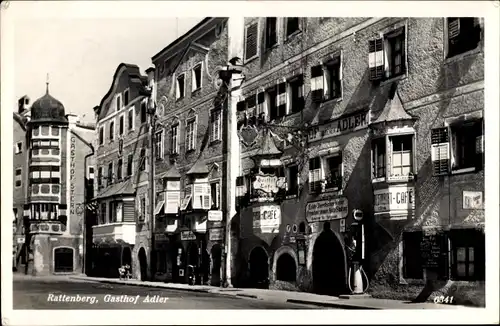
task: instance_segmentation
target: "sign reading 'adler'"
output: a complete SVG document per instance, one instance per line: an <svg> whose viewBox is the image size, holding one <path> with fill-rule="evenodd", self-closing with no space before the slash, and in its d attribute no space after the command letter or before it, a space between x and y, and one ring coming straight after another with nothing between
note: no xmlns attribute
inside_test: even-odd
<svg viewBox="0 0 500 326"><path fill-rule="evenodd" d="M331 122L311 129L308 136L309 141L314 141L329 137L336 136L349 132L355 131L366 128L369 123L369 111L363 110L363 111L331 121Z"/></svg>
<svg viewBox="0 0 500 326"><path fill-rule="evenodd" d="M329 200L324 200L312 202L309 202L306 207L306 218L309 223L345 218L348 214L348 199L343 197Z"/></svg>

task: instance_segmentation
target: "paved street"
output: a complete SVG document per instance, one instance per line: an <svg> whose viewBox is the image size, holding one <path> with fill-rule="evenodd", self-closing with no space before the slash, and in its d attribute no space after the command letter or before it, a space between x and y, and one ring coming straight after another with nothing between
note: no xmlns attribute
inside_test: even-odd
<svg viewBox="0 0 500 326"><path fill-rule="evenodd" d="M207 293L202 293L145 287L77 281L65 278L57 279L53 278L47 279L28 278L14 279L13 290L13 299L14 309L320 309L320 307L287 303L269 302L248 298L243 298ZM60 300L70 300L75 298L81 302L60 302Z"/></svg>

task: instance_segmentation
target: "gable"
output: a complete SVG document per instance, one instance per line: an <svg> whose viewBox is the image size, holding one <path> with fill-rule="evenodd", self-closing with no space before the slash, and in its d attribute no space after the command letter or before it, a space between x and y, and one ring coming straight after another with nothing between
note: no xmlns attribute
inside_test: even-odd
<svg viewBox="0 0 500 326"><path fill-rule="evenodd" d="M175 55L165 60L165 74L169 75L173 73L181 73L188 69L182 69L183 64L190 61L191 58L195 58L195 62L203 61L205 57L209 50L209 48L194 42L191 42L179 55Z"/></svg>

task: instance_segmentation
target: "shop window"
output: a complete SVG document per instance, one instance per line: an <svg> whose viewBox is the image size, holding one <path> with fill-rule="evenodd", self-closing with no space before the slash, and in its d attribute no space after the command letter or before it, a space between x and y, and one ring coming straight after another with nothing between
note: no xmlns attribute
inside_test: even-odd
<svg viewBox="0 0 500 326"><path fill-rule="evenodd" d="M288 37L295 33L299 31L299 17L290 17L286 18L286 33L287 37Z"/></svg>
<svg viewBox="0 0 500 326"><path fill-rule="evenodd" d="M277 32L276 34L277 28L277 18L275 17L267 17L266 20L265 41L266 39L265 45L266 43L266 49L270 49L271 48L276 44L277 44Z"/></svg>
<svg viewBox="0 0 500 326"><path fill-rule="evenodd" d="M386 175L386 148L385 137L382 138L374 139L372 143L372 154L373 176L375 178L384 178Z"/></svg>
<svg viewBox="0 0 500 326"><path fill-rule="evenodd" d="M482 156L483 149L482 121L470 121L462 124L451 126L452 150L451 156L452 164L452 171L463 170L474 170L481 162L483 155Z"/></svg>
<svg viewBox="0 0 500 326"><path fill-rule="evenodd" d="M412 135L405 135L401 136L393 136L389 138L392 145L391 147L392 149L391 176L397 177L401 177L408 176L412 173L412 159L413 137Z"/></svg>
<svg viewBox="0 0 500 326"><path fill-rule="evenodd" d="M319 192L321 188L321 160L318 156L309 160L309 188L312 193Z"/></svg>
<svg viewBox="0 0 500 326"><path fill-rule="evenodd" d="M382 38L369 41L369 58L370 80L380 80L393 78L406 73L406 49L405 28L401 26L401 28L386 34Z"/></svg>
<svg viewBox="0 0 500 326"><path fill-rule="evenodd" d="M467 17L460 18L454 17L452 18L446 18L447 35L447 58L449 58L457 55L477 48L481 38L481 27L479 23L479 18Z"/></svg>
<svg viewBox="0 0 500 326"><path fill-rule="evenodd" d="M249 60L257 56L258 54L258 22L253 23L253 24L246 26L245 31L245 60Z"/></svg>
<svg viewBox="0 0 500 326"><path fill-rule="evenodd" d="M185 76L186 75L182 74L178 76L176 80L176 99L182 99L185 95Z"/></svg>
<svg viewBox="0 0 500 326"><path fill-rule="evenodd" d="M420 248L423 234L420 230L415 232L403 232L403 277L406 279L423 279L423 262L421 256Z"/></svg>
<svg viewBox="0 0 500 326"><path fill-rule="evenodd" d="M303 75L298 75L300 76L295 77L289 81L288 86L288 91L290 100L291 108L291 112L294 113L299 112L304 108L303 87Z"/></svg>
<svg viewBox="0 0 500 326"><path fill-rule="evenodd" d="M453 230L450 232L451 248L451 265L452 279L457 280L476 281L485 279L485 241L484 232L477 230L465 230Z"/></svg>
<svg viewBox="0 0 500 326"><path fill-rule="evenodd" d="M336 156L327 157L323 159L323 168L325 179L324 177L325 186L325 190L339 190L342 186L342 155L334 155Z"/></svg>
<svg viewBox="0 0 500 326"><path fill-rule="evenodd" d="M299 179L298 167L297 165L293 165L288 167L287 190L288 194L291 195L297 195L298 193L298 177Z"/></svg>

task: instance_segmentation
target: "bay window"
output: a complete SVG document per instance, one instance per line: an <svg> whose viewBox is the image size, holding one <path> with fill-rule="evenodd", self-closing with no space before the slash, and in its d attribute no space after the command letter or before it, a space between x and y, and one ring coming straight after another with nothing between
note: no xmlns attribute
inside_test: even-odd
<svg viewBox="0 0 500 326"><path fill-rule="evenodd" d="M384 178L386 175L386 147L385 138L379 138L372 141L372 160L373 178Z"/></svg>

